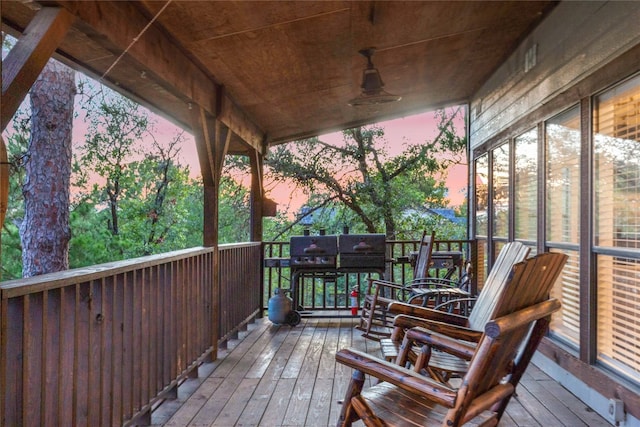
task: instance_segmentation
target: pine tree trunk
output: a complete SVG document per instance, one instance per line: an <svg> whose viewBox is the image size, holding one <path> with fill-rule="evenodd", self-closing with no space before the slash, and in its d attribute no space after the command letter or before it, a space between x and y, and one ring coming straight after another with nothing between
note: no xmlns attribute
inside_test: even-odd
<svg viewBox="0 0 640 427"><path fill-rule="evenodd" d="M68 249L70 237L69 218L69 194L72 153L72 129L75 89L74 71L55 60L50 60L34 84L30 92L32 119L25 182L23 189L25 201L25 216L20 228L23 264L23 278L68 269Z"/></svg>

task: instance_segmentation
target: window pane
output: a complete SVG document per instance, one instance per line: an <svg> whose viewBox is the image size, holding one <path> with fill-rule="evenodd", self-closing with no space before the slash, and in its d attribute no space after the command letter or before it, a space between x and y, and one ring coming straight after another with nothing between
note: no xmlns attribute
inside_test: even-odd
<svg viewBox="0 0 640 427"><path fill-rule="evenodd" d="M545 128L547 171L546 177L547 193L547 218L546 229L548 241L578 244L579 238L579 228L580 210L579 206L580 178L580 125L579 108L576 107L548 121Z"/></svg>
<svg viewBox="0 0 640 427"><path fill-rule="evenodd" d="M640 249L640 76L629 81L595 98L594 107L594 151L595 245L614 251L626 251L625 256L597 255L597 292L598 310L597 353L599 361L631 378L638 378L640 371L640 253L633 257L633 249ZM627 256L631 247L631 256Z"/></svg>
<svg viewBox="0 0 640 427"><path fill-rule="evenodd" d="M579 270L579 256L577 251L560 250L552 249L551 252L565 253L569 257L560 277L552 289L551 296L559 300L562 305L560 310L553 314L550 328L553 334L560 337L568 343L573 345L577 348L579 345L580 315Z"/></svg>
<svg viewBox="0 0 640 427"><path fill-rule="evenodd" d="M552 295L560 300L563 308L552 316L551 330L555 335L564 339L567 343L579 346L580 291L579 280L579 254L577 250L577 244L579 240L580 203L580 121L579 108L575 107L560 115L546 122L545 133L547 167L546 172L546 228L548 244L558 243L575 245L576 250L563 250L569 258L558 281L552 291Z"/></svg>
<svg viewBox="0 0 640 427"><path fill-rule="evenodd" d="M504 144L493 151L493 163L492 167L493 171L492 177L493 181L493 222L494 228L493 233L493 237L504 238L508 238L509 224L509 148L508 144Z"/></svg>
<svg viewBox="0 0 640 427"><path fill-rule="evenodd" d="M640 248L640 76L596 98L594 118L594 139L595 233L597 246L628 248Z"/></svg>
<svg viewBox="0 0 640 427"><path fill-rule="evenodd" d="M537 129L534 129L516 138L515 143L515 162L514 169L515 181L514 185L515 225L515 239L520 240L535 242L537 238L538 212L538 188L537 184L538 180L537 176L538 172L538 136Z"/></svg>
<svg viewBox="0 0 640 427"><path fill-rule="evenodd" d="M598 359L612 368L633 378L639 378L640 372L640 260L600 255L597 262L598 321L597 346Z"/></svg>
<svg viewBox="0 0 640 427"><path fill-rule="evenodd" d="M488 196L488 155L484 154L475 161L475 184L476 192L475 196L476 210L476 236L487 236L488 230L487 222Z"/></svg>
<svg viewBox="0 0 640 427"><path fill-rule="evenodd" d="M477 239L477 271L473 272L477 279L478 290L481 290L485 283L488 272L487 243L487 239Z"/></svg>

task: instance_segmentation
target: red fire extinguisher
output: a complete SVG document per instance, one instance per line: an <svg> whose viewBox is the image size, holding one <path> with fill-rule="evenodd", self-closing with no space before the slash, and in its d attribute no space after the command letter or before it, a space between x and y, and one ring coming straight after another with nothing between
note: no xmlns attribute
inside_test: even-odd
<svg viewBox="0 0 640 427"><path fill-rule="evenodd" d="M351 304L350 303L351 309L351 313L354 317L358 315L359 303L359 298L358 300L359 295L358 288L354 287L351 292L350 294Z"/></svg>

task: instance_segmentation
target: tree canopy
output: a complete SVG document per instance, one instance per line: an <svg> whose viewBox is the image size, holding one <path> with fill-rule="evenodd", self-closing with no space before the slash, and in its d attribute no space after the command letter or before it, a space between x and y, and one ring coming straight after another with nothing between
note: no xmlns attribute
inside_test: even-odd
<svg viewBox="0 0 640 427"><path fill-rule="evenodd" d="M463 162L467 141L455 130L455 120L463 111L459 108L454 110L443 110L436 112L438 133L433 140L416 145L405 146L402 152L394 156L389 154L388 142L384 138L384 129L377 125L354 128L343 131L343 144L331 145L316 137L278 146L269 153L266 161L268 177L273 180L292 183L308 192L310 209L324 211L334 222L370 233L384 232L389 238L395 238L406 212L420 212L427 208L448 206L447 190L442 177L450 165ZM324 223L332 222L328 217Z"/></svg>

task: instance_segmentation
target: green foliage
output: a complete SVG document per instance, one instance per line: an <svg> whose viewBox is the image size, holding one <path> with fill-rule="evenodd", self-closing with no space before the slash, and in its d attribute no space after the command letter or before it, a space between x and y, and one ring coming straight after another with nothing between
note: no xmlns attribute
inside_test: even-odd
<svg viewBox="0 0 640 427"><path fill-rule="evenodd" d="M190 178L189 170L177 161L180 146L184 143L183 133L178 134L169 142L158 142L149 131L153 130L148 118L148 113L130 101L109 92L101 93L97 91L85 103L88 127L87 137L76 152L72 180L75 184L70 222L72 236L69 249L70 268L79 267L202 245L203 193L200 181ZM2 279L7 280L21 277L21 251L18 227L24 214L21 190L24 177L23 162L29 160L24 155L29 137L29 119L23 112L14 118L12 132L7 139L9 156L12 163L10 170L10 206L2 232ZM112 206L115 206L121 225L119 233L114 233Z"/></svg>
<svg viewBox="0 0 640 427"><path fill-rule="evenodd" d="M119 204L120 230L119 234L113 234L110 226L111 216L110 211L90 196L79 203L72 213L72 224L73 236L70 246L70 264L75 267L116 260L130 258L198 246L202 244L202 185L189 177L188 169L169 162L162 163L151 155L142 160L129 163L120 183L126 190L126 195ZM101 190L95 186L92 194L100 198Z"/></svg>
<svg viewBox="0 0 640 427"><path fill-rule="evenodd" d="M127 179L127 164L131 158L141 153L141 144L143 136L149 135L151 125L148 112L136 103L101 86L98 91L83 93L83 107L88 125L84 143L78 147L78 153L74 158L73 172L75 177L74 183L76 187L83 188L94 178L89 172L97 175L100 180L101 195L92 194L98 203L105 202L108 206L112 216L107 226L115 236L120 233L119 214L119 204L128 189L126 183L122 181Z"/></svg>
<svg viewBox="0 0 640 427"><path fill-rule="evenodd" d="M2 280L10 280L22 277L22 271L21 242L19 232L19 227L24 216L24 206L22 194L22 187L25 177L24 163L28 160L27 151L30 132L30 119L26 112L18 111L13 122L13 131L6 140L9 165L9 196L5 222L2 227L1 252Z"/></svg>
<svg viewBox="0 0 640 427"><path fill-rule="evenodd" d="M223 176L221 180L220 191L218 221L219 219L219 243L227 243L240 242L249 240L250 219L250 193L248 189L233 179L228 176Z"/></svg>

